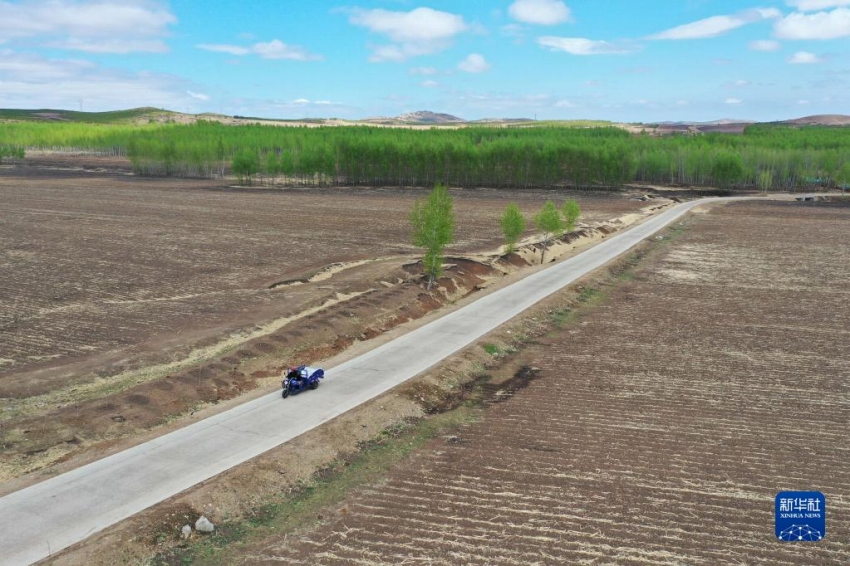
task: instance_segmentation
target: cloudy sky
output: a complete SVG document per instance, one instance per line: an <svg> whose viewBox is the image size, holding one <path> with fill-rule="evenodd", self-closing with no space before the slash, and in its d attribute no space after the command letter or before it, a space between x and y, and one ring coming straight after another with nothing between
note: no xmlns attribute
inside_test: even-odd
<svg viewBox="0 0 850 566"><path fill-rule="evenodd" d="M153 106L194 113L206 111L275 118L388 116L421 109L451 113L464 118L507 117L633 121L742 119L771 120L827 113L850 113L850 0L363 0L251 0L0 0L0 107L80 109L98 111Z"/></svg>

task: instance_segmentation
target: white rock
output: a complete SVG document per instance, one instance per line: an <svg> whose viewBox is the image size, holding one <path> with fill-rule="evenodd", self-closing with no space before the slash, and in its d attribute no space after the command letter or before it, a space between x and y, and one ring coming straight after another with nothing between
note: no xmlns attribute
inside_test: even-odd
<svg viewBox="0 0 850 566"><path fill-rule="evenodd" d="M214 524L208 520L205 516L201 516L195 523L195 530L199 532L206 533L212 533L215 528Z"/></svg>
<svg viewBox="0 0 850 566"><path fill-rule="evenodd" d="M187 539L191 536L192 532L192 528L189 524L182 526L181 533L182 539L185 540Z"/></svg>

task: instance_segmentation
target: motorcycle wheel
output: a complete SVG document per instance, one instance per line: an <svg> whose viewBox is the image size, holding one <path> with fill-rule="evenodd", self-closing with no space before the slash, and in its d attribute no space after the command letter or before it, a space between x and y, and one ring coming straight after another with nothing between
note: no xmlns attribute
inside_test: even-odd
<svg viewBox="0 0 850 566"><path fill-rule="evenodd" d="M319 381L317 380L310 384L310 388L313 390L317 389L319 386Z"/></svg>
<svg viewBox="0 0 850 566"><path fill-rule="evenodd" d="M288 397L290 393L289 388L286 388L282 390L282 396L284 399Z"/></svg>

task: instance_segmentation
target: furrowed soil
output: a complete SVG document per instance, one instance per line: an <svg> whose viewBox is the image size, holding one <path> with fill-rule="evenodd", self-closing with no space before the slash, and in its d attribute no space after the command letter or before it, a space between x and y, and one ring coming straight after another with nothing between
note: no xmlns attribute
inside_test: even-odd
<svg viewBox="0 0 850 566"><path fill-rule="evenodd" d="M540 259L540 248L532 243L510 257L495 254L502 242L498 220L508 202L517 202L528 218L547 200L577 199L583 210L581 231L553 245L548 261L672 203L669 199L634 200L631 193L596 194L533 190L453 190L458 227L447 270L435 293L423 293L417 250L409 244L408 211L426 189L267 189L230 187L227 182L139 178L132 175L126 159L40 154L0 168L0 495L279 386L279 374L286 365L301 363L322 364L341 352L356 353L372 340Z"/></svg>
<svg viewBox="0 0 850 566"><path fill-rule="evenodd" d="M524 387L504 391L479 417L448 437L434 439L370 483L312 518L313 526L294 531L265 531L217 554L193 554L201 563L376 564L846 564L850 549L850 437L850 360L846 347L850 332L850 209L847 205L750 202L715 207L684 220L669 243L659 241L638 267L595 295L595 306L577 317L550 317L556 324L490 370L493 380L524 376ZM782 490L820 490L827 496L827 538L817 543L779 543L774 536L774 496Z"/></svg>

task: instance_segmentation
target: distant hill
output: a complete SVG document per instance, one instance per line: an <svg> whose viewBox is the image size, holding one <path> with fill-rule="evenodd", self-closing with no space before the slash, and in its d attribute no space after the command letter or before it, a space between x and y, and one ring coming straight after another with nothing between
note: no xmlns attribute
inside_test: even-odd
<svg viewBox="0 0 850 566"><path fill-rule="evenodd" d="M435 124L458 123L465 122L464 119L449 114L441 113L437 113L429 111L417 111L415 112L406 113L397 117L397 120L404 122L410 122L424 124Z"/></svg>
<svg viewBox="0 0 850 566"><path fill-rule="evenodd" d="M839 115L815 115L789 120L782 121L776 123L792 125L796 126L811 125L836 126L850 126L850 116L846 115Z"/></svg>
<svg viewBox="0 0 850 566"><path fill-rule="evenodd" d="M464 119L449 114L426 111L418 111L401 114L395 117L372 117L359 121L363 122L376 124L395 125L407 124L422 125L457 124L467 123Z"/></svg>
<svg viewBox="0 0 850 566"><path fill-rule="evenodd" d="M814 115L795 119L771 122L759 122L744 120L724 119L708 122L687 122L683 121L671 122L661 122L655 126L654 131L659 134L672 133L708 133L712 132L727 133L742 133L747 126L755 124L762 124L798 127L810 125L817 126L829 126L833 127L850 126L850 115Z"/></svg>
<svg viewBox="0 0 850 566"><path fill-rule="evenodd" d="M104 112L84 112L65 110L41 109L32 110L8 109L0 109L0 120L8 120L46 122L114 123L161 121L166 121L170 118L181 115L178 113L151 107L143 107L134 109Z"/></svg>
<svg viewBox="0 0 850 566"><path fill-rule="evenodd" d="M83 112L68 110L40 109L0 109L0 121L8 120L41 122L116 123L144 124L149 123L193 123L199 120L215 121L230 125L261 124L282 126L291 125L327 125L368 124L392 126L428 125L499 125L529 127L596 127L617 126L636 133L643 131L660 135L678 133L742 133L747 126L760 123L796 127L812 125L837 127L850 126L850 115L816 115L774 122L760 122L738 119L723 119L707 122L669 121L650 124L617 124L605 121L587 120L546 120L538 121L525 118L488 118L471 121L446 113L439 113L425 110L405 113L395 117L375 117L352 121L331 119L275 119L240 116L228 116L214 113L188 114L150 107L106 112Z"/></svg>
<svg viewBox="0 0 850 566"><path fill-rule="evenodd" d="M707 133L711 132L726 133L742 133L747 126L757 123L753 121L733 119L722 119L714 121L702 122L672 121L658 123L654 130L657 134L681 133Z"/></svg>

